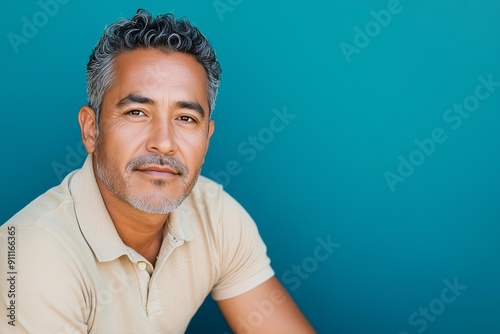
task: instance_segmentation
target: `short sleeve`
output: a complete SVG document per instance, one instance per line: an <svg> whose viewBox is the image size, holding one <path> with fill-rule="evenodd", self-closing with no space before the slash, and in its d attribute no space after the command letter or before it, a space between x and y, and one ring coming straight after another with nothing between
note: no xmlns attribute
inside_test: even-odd
<svg viewBox="0 0 500 334"><path fill-rule="evenodd" d="M220 265L221 273L218 281L212 290L211 295L214 300L220 300L232 298L242 294L256 287L270 278L275 274L270 264L270 260L267 254L267 248L260 235L257 227L254 221L241 205L227 193L223 192L220 210L220 227L219 240L221 252L220 259Z"/></svg>
<svg viewBox="0 0 500 334"><path fill-rule="evenodd" d="M88 303L82 290L84 285L74 260L58 240L46 231L35 226L27 226L5 225L0 228L0 244L3 248L0 253L0 277L2 289L0 291L0 307L3 315L0 324L0 333L87 333L86 316L88 309ZM7 286L2 282L8 282Z"/></svg>

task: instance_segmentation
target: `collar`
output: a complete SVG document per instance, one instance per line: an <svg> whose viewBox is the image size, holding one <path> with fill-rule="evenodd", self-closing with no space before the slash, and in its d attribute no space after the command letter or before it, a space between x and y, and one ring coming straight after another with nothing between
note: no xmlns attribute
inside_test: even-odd
<svg viewBox="0 0 500 334"><path fill-rule="evenodd" d="M81 169L75 172L71 178L69 185L70 192L74 201L75 211L77 220L83 235L89 245L92 249L97 259L101 262L111 261L123 255L129 255L128 247L123 242L117 232L106 208L96 181L96 177L94 173L92 161L92 155L88 155ZM192 229L189 225L189 220L185 220L185 209L182 204L176 211L170 213L168 223L168 228L164 229L164 243L168 232L177 237L184 240L189 241L193 239Z"/></svg>

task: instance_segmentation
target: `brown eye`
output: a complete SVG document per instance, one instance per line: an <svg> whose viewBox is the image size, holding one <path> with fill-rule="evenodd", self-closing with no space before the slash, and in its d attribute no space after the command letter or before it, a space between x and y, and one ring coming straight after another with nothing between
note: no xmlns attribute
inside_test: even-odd
<svg viewBox="0 0 500 334"><path fill-rule="evenodd" d="M128 115L135 116L142 116L145 114L142 111L138 110L131 110L125 113Z"/></svg>
<svg viewBox="0 0 500 334"><path fill-rule="evenodd" d="M177 118L180 119L178 120L189 123L194 122L195 122L195 119L189 116L184 115Z"/></svg>

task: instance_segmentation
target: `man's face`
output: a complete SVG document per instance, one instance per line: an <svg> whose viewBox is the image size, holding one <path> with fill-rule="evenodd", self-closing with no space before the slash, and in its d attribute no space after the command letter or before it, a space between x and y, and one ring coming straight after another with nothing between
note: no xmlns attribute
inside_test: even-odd
<svg viewBox="0 0 500 334"><path fill-rule="evenodd" d="M115 74L114 86L104 96L98 125L99 129L94 152L94 162L99 181L106 186L101 188L142 211L158 214L165 214L174 210L188 195L196 182L202 166L214 125L209 118L208 95L208 82L203 66L192 56L181 53L166 54L156 50L140 49L121 54L116 57L114 65Z"/></svg>

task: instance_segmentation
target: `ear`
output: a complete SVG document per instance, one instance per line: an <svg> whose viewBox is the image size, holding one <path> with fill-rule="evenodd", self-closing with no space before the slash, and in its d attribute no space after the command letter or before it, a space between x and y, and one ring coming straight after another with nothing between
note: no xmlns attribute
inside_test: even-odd
<svg viewBox="0 0 500 334"><path fill-rule="evenodd" d="M211 137L215 129L215 124L214 120L209 120L209 127L208 132L207 143L209 143Z"/></svg>
<svg viewBox="0 0 500 334"><path fill-rule="evenodd" d="M94 153L96 145L97 137L97 130L96 117L95 113L93 109L87 106L83 106L79 111L78 118L81 130L81 134L83 143L88 153L90 154Z"/></svg>
<svg viewBox="0 0 500 334"><path fill-rule="evenodd" d="M211 137L215 129L215 124L214 120L209 120L209 125L207 137L207 141L206 145L205 154L203 158L203 162L205 161L205 157L209 147Z"/></svg>

